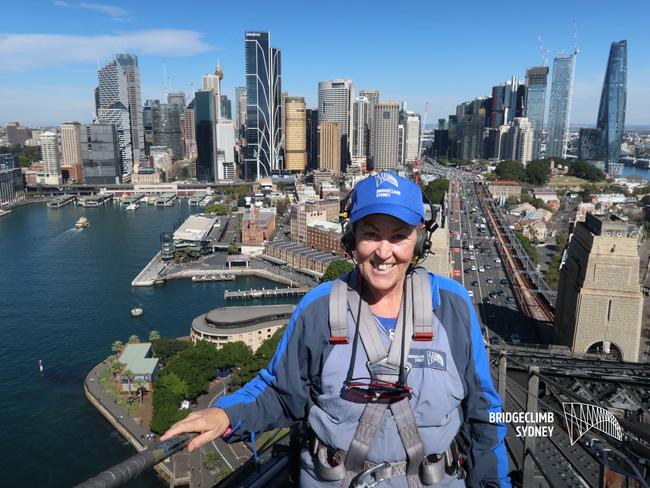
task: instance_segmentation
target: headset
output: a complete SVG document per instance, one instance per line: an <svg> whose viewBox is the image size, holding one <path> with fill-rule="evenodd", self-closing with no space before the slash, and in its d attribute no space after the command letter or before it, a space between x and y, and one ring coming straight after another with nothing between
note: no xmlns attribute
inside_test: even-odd
<svg viewBox="0 0 650 488"><path fill-rule="evenodd" d="M432 235L438 227L437 221L437 211L426 195L422 191L422 201L424 205L428 205L431 215L430 219L424 221L424 228L418 231L412 262L412 266L415 266L423 261L431 251L432 243L431 239ZM351 207L352 197L355 191L353 188L343 202L343 210L339 215L339 221L342 229L341 246L349 257L353 258L353 252L356 248L356 242L354 234L354 226L350 222Z"/></svg>

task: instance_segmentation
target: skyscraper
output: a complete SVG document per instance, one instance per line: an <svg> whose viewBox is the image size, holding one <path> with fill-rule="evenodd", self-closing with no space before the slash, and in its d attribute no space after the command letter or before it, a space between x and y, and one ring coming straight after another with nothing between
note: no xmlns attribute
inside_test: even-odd
<svg viewBox="0 0 650 488"><path fill-rule="evenodd" d="M119 183L121 172L120 152L119 147L118 128L113 124L96 124L84 125L81 129L81 148L84 182L88 184L112 184Z"/></svg>
<svg viewBox="0 0 650 488"><path fill-rule="evenodd" d="M217 162L217 117L216 113L214 92L211 90L200 90L195 93L194 104L195 130L195 135L197 150L197 179L202 181L215 182L218 173Z"/></svg>
<svg viewBox="0 0 650 488"><path fill-rule="evenodd" d="M365 97L368 99L369 103L368 130L370 131L372 126L372 119L374 111L374 107L379 101L380 97L380 93L378 89L364 89L360 91L359 96Z"/></svg>
<svg viewBox="0 0 650 488"><path fill-rule="evenodd" d="M323 122L319 124L319 133L320 137L319 142L319 169L332 169L337 176L341 174L341 160L340 127L337 122Z"/></svg>
<svg viewBox="0 0 650 488"><path fill-rule="evenodd" d="M245 36L246 78L246 101L247 105L246 126L246 150L244 176L248 181L269 176L273 173L281 170L281 123L282 119L281 102L281 53L279 49L272 48L270 42L270 34L266 32L246 32Z"/></svg>
<svg viewBox="0 0 650 488"><path fill-rule="evenodd" d="M164 146L168 148L172 151L172 157L177 160L183 158L183 149L181 137L181 109L180 105L174 104L155 103L152 107L153 129L153 145L158 146Z"/></svg>
<svg viewBox="0 0 650 488"><path fill-rule="evenodd" d="M597 127L603 131L604 141L604 154L607 172L610 176L615 177L621 174L623 165L619 163L620 149L625 123L627 66L627 40L611 43L607 67L602 90L598 116Z"/></svg>
<svg viewBox="0 0 650 488"><path fill-rule="evenodd" d="M341 157L342 169L345 169L349 161L349 156L352 152L351 142L350 138L352 133L352 111L354 99L354 86L352 80L336 79L337 80L320 81L318 87L319 123L328 122L335 122L339 124L341 139Z"/></svg>
<svg viewBox="0 0 650 488"><path fill-rule="evenodd" d="M570 117L572 98L573 81L575 65L575 59L577 51L569 55L559 55L554 58L549 110L548 131L546 153L546 157L566 157L567 139Z"/></svg>
<svg viewBox="0 0 650 488"><path fill-rule="evenodd" d="M305 172L307 167L306 136L307 138L306 121L306 114L305 101L303 97L286 97L285 102L285 169L288 171L294 171Z"/></svg>
<svg viewBox="0 0 650 488"><path fill-rule="evenodd" d="M42 155L44 179L43 184L61 184L61 168L58 148L57 135L52 132L44 132L41 136L41 151Z"/></svg>
<svg viewBox="0 0 650 488"><path fill-rule="evenodd" d="M606 171L604 151L604 130L597 128L581 128L579 132L578 155L578 159L588 162L603 171Z"/></svg>
<svg viewBox="0 0 650 488"><path fill-rule="evenodd" d="M214 104L217 117L217 123L221 116L221 81L223 77L223 70L218 63L215 69L214 74L207 74L202 77L202 90L212 90L214 94L215 99Z"/></svg>
<svg viewBox="0 0 650 488"><path fill-rule="evenodd" d="M411 163L420 158L418 153L420 141L420 116L414 112L410 111L406 111L403 121L404 129L404 154L403 159L404 163Z"/></svg>
<svg viewBox="0 0 650 488"><path fill-rule="evenodd" d="M355 99L353 106L352 127L353 125L352 136L352 157L367 157L368 153L370 132L369 131L369 123L371 104L368 98L364 96L360 96Z"/></svg>
<svg viewBox="0 0 650 488"><path fill-rule="evenodd" d="M116 55L116 59L122 68L124 72L126 79L127 92L128 102L127 106L129 111L133 157L133 161L139 161L144 154L143 106L142 105L140 76L138 60L136 55L122 53Z"/></svg>
<svg viewBox="0 0 650 488"><path fill-rule="evenodd" d="M236 121L240 137L244 136L243 128L246 124L246 87L236 87L235 90L236 117Z"/></svg>
<svg viewBox="0 0 650 488"><path fill-rule="evenodd" d="M177 92L170 92L167 96L167 104L172 105L178 106L181 111L186 107L186 100L185 93L181 91Z"/></svg>
<svg viewBox="0 0 650 488"><path fill-rule="evenodd" d="M527 87L525 105L525 114L531 124L533 131L533 140L532 159L538 159L541 155L541 143L544 124L545 104L545 98L547 87L547 79L549 68L546 66L528 68L526 72L526 83Z"/></svg>
<svg viewBox="0 0 650 488"><path fill-rule="evenodd" d="M399 101L384 101L378 103L374 106L373 123L371 131L371 141L370 156L372 160L374 170L378 171L395 168L399 159L398 150Z"/></svg>
<svg viewBox="0 0 650 488"><path fill-rule="evenodd" d="M307 166L309 170L313 170L318 169L319 147L318 115L318 110L312 109L306 109L306 140L307 162Z"/></svg>
<svg viewBox="0 0 650 488"><path fill-rule="evenodd" d="M508 131L508 152L507 159L521 161L524 165L532 159L533 144L534 138L534 134L531 123L525 118L516 117L513 121Z"/></svg>
<svg viewBox="0 0 650 488"><path fill-rule="evenodd" d="M126 179L130 179L133 166L133 147L131 135L132 134L129 108L129 93L127 79L124 69L117 60L113 60L98 71L98 88L99 108L97 112L97 122L112 124L117 126L120 153L121 173Z"/></svg>
<svg viewBox="0 0 650 488"><path fill-rule="evenodd" d="M232 107L230 99L225 95L221 95L221 118L224 119L228 120L232 120Z"/></svg>
<svg viewBox="0 0 650 488"><path fill-rule="evenodd" d="M61 165L66 167L70 174L70 179L76 182L81 182L83 177L82 166L80 134L81 126L79 122L73 122L69 123L62 123L60 129L61 136L62 156Z"/></svg>

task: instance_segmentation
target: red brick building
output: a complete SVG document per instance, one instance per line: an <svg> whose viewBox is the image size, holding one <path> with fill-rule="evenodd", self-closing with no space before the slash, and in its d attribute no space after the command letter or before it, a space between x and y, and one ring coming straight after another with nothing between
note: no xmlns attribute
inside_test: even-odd
<svg viewBox="0 0 650 488"><path fill-rule="evenodd" d="M242 239L242 244L247 245L262 245L266 241L270 239L275 229L276 223L276 208L270 208L262 209L251 206L250 211L244 214L241 227Z"/></svg>

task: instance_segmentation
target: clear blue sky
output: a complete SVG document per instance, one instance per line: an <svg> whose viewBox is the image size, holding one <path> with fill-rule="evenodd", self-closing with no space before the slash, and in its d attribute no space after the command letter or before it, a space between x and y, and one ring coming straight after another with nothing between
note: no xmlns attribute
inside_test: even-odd
<svg viewBox="0 0 650 488"><path fill-rule="evenodd" d="M308 2L208 0L157 1L95 0L29 0L20 2L3 2L0 29L0 125L16 119L24 124L55 125L70 119L88 123L92 118L97 65L109 61L115 52L129 52L139 55L143 98L163 98L163 62L165 58L170 88L187 92L200 86L201 75L213 70L218 58L224 70L223 91L233 99L234 87L244 83L244 31L269 30L273 46L282 49L283 88L292 96L305 96L309 107L317 105L317 82L325 79L350 78L358 88L379 88L382 99L406 100L409 108L422 113L426 100L430 103L428 123L455 112L456 103L490 93L490 88L516 74L523 79L526 67L541 64L537 35L541 35L551 63L554 52L573 50L573 22L575 18L581 52L577 58L571 123L594 125L610 43L615 40L628 39L628 96L626 124L650 124L650 0L616 1L612 0L521 2L454 1L346 1Z"/></svg>

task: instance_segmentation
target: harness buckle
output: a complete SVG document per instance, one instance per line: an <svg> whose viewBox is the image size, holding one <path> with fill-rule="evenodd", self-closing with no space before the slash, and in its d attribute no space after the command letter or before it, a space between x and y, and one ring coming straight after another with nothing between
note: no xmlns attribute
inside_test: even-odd
<svg viewBox="0 0 650 488"><path fill-rule="evenodd" d="M367 363L367 367L371 374L371 377L375 378L380 375L389 376L399 376L400 372L400 366L392 364L388 362L388 357L385 357L373 363L369 361ZM404 366L405 380L412 366L407 362Z"/></svg>
<svg viewBox="0 0 650 488"><path fill-rule="evenodd" d="M391 464L387 462L383 462L383 463L373 466L361 472L352 479L350 487L355 488L372 488L385 479L374 476L376 472L385 468L389 468Z"/></svg>
<svg viewBox="0 0 650 488"><path fill-rule="evenodd" d="M348 344L349 340L347 336L330 336L330 344L335 345L341 345Z"/></svg>
<svg viewBox="0 0 650 488"><path fill-rule="evenodd" d="M433 340L433 333L431 332L415 332L413 337L415 341L421 341L428 342Z"/></svg>

